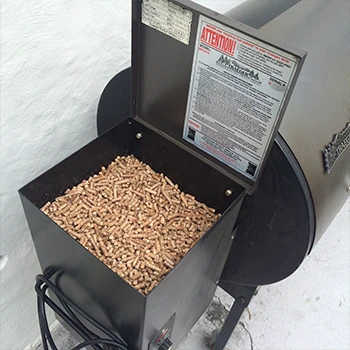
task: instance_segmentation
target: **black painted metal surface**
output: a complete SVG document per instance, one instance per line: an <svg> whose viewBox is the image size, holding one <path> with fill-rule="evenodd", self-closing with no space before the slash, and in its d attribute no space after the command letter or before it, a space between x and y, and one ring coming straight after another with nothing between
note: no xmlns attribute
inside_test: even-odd
<svg viewBox="0 0 350 350"><path fill-rule="evenodd" d="M313 223L314 219L310 201L307 190L307 183L302 181L302 173L297 173L297 164L288 147L280 136L276 140L265 168L257 191L251 196L246 197L239 216L239 229L221 277L223 281L252 286L269 284L277 282L291 275L300 265L310 251L314 237Z"/></svg>
<svg viewBox="0 0 350 350"><path fill-rule="evenodd" d="M98 116L97 121L97 129L98 135L102 134L124 120L131 115L131 69L128 67L115 76L108 84L105 88L101 96L97 113Z"/></svg>
<svg viewBox="0 0 350 350"><path fill-rule="evenodd" d="M97 320L113 330L118 330L122 337L136 350L147 350L149 343L169 318L176 312L176 318L171 340L176 346L188 332L205 310L211 301L216 288L216 283L221 273L232 243L231 238L235 223L245 192L242 187L168 140L134 120L127 119L22 188L20 194L37 253L43 272L52 274L52 279L70 299ZM157 171L165 173L185 191L194 195L199 200L216 209L224 215L217 222L153 291L146 298L96 258L42 212L38 209L48 201L52 201L66 190L99 171L102 166L107 166L117 155L133 154L150 165ZM225 192L229 187L233 192L231 197L226 197ZM139 141L135 136L139 131L144 136Z"/></svg>
<svg viewBox="0 0 350 350"><path fill-rule="evenodd" d="M237 182L248 189L248 193L254 192L261 176L254 180L245 176L235 169L196 146L183 139L183 133L186 112L189 96L189 89L196 44L199 19L202 15L217 22L250 36L254 40L265 42L298 58L298 64L290 87L282 105L279 117L274 126L273 137L268 144L262 160L261 168L263 170L266 158L270 151L274 136L282 119L306 56L306 52L290 46L284 42L275 40L270 37L265 37L258 31L251 27L231 19L209 9L187 0L178 0L174 2L192 13L192 18L190 39L188 45L142 23L142 0L133 0L132 19L132 116L164 133L180 144L189 149L218 169L224 172Z"/></svg>

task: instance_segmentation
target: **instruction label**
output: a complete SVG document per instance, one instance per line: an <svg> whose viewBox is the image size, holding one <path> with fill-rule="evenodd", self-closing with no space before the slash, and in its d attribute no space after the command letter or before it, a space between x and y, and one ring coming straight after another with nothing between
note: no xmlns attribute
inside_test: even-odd
<svg viewBox="0 0 350 350"><path fill-rule="evenodd" d="M289 88L297 68L298 58L292 55L210 19L200 16L193 63L191 81L183 135L184 139L251 179L256 180L276 127Z"/></svg>
<svg viewBox="0 0 350 350"><path fill-rule="evenodd" d="M193 13L167 0L143 0L142 7L142 23L176 39L187 45L189 45Z"/></svg>

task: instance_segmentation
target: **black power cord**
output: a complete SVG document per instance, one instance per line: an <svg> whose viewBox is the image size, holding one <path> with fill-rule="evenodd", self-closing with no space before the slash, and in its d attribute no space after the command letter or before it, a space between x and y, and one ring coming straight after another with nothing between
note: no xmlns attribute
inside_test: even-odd
<svg viewBox="0 0 350 350"><path fill-rule="evenodd" d="M85 340L73 348L72 350L79 350L90 345L95 350L129 350L128 346L124 340L92 318L70 300L65 295L61 290L46 277L42 275L36 275L36 281L35 290L37 294L37 302L39 323L43 346L44 350L59 350L55 344L48 325L45 306L46 304L70 326L75 331ZM101 331L107 338L101 338L89 329L81 322L77 316L78 314L92 325ZM53 292L61 304L63 309L54 302L46 293L48 289Z"/></svg>

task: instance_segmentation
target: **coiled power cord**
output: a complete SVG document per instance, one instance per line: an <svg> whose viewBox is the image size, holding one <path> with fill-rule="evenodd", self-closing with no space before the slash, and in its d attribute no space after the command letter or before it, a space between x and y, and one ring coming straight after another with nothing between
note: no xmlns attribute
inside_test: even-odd
<svg viewBox="0 0 350 350"><path fill-rule="evenodd" d="M80 350L90 345L95 350L130 350L130 349L124 340L92 318L70 300L59 288L43 275L36 275L36 281L35 290L37 294L37 304L40 330L42 339L42 343L44 350L59 350L54 341L48 325L46 313L46 304L70 326L73 330L77 332L84 341L70 350ZM79 315L92 325L101 331L106 337L102 338L93 332L82 323L77 316L78 313ZM48 289L53 292L63 307L58 306L46 293Z"/></svg>

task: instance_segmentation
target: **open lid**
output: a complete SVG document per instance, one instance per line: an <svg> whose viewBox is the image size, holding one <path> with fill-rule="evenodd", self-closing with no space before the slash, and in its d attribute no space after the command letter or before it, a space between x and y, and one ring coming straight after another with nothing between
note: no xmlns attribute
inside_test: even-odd
<svg viewBox="0 0 350 350"><path fill-rule="evenodd" d="M262 172L306 55L304 51L296 49L267 37L256 30L189 1L157 0L133 0L132 47L132 117L161 133L214 167L223 172L247 188L249 193L254 192Z"/></svg>

